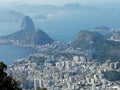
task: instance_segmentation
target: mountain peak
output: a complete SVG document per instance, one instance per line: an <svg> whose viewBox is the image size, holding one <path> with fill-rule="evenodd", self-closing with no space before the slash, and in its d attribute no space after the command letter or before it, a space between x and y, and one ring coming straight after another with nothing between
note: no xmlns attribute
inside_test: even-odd
<svg viewBox="0 0 120 90"><path fill-rule="evenodd" d="M18 31L9 35L1 37L0 39L3 40L1 39L8 41L8 42L12 40L15 42L17 41L18 43L23 44L41 45L49 44L53 43L54 40L47 35L44 31L37 29L39 30L36 30L34 24L32 20L29 16L25 16L22 21L21 25L21 29Z"/></svg>
<svg viewBox="0 0 120 90"><path fill-rule="evenodd" d="M32 20L29 16L25 16L22 21L21 25L21 29L24 30L35 30L35 28L34 24Z"/></svg>

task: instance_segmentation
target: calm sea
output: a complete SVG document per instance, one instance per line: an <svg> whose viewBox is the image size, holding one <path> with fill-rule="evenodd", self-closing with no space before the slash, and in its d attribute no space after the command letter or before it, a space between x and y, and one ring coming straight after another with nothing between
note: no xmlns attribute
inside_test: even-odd
<svg viewBox="0 0 120 90"><path fill-rule="evenodd" d="M13 64L13 63L15 60L23 58L35 53L37 51L32 48L25 47L21 47L19 46L8 44L3 44L1 45L0 46L0 62L3 62L8 65Z"/></svg>

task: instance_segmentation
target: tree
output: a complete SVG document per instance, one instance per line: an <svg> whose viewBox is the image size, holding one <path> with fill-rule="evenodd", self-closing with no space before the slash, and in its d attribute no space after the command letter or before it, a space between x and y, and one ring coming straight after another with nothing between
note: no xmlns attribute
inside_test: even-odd
<svg viewBox="0 0 120 90"><path fill-rule="evenodd" d="M38 87L37 90L47 90L47 88L46 88L42 87L44 88Z"/></svg>
<svg viewBox="0 0 120 90"><path fill-rule="evenodd" d="M105 78L110 81L119 81L120 79L120 72L114 71L105 71L107 72L103 72Z"/></svg>
<svg viewBox="0 0 120 90"><path fill-rule="evenodd" d="M8 76L6 72L5 72L7 68L7 66L2 62L0 62L0 90L23 90L19 88L19 86L18 82L14 79L13 78L12 76Z"/></svg>

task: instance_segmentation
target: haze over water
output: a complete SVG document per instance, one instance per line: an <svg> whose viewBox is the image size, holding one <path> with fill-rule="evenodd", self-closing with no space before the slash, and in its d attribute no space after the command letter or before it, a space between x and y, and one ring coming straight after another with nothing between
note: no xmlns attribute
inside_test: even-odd
<svg viewBox="0 0 120 90"><path fill-rule="evenodd" d="M80 30L90 30L98 26L109 26L107 27L112 28L119 29L120 27L119 23L120 21L120 13L117 11L112 11L114 12L103 10L97 11L85 10L87 11L82 10L80 11L72 11L64 12L61 14L60 15L51 17L47 19L41 20L33 20L35 23L37 28L39 28L46 32L49 36L50 35L53 39L65 42L68 41L72 41L76 35ZM1 31L0 36L6 35L18 31L20 26L20 22L0 22L0 29ZM61 36L65 35L64 36L64 37Z"/></svg>
<svg viewBox="0 0 120 90"><path fill-rule="evenodd" d="M13 45L7 44L4 44L0 45L0 61L2 61L7 64L9 65L14 63L12 62L16 61L15 60L23 58L33 54L36 52L34 49L25 47L21 47Z"/></svg>
<svg viewBox="0 0 120 90"><path fill-rule="evenodd" d="M25 11L26 10L17 8L19 9L13 8L16 7L12 4L13 5L12 8L7 7L3 10L3 8L0 9L0 13L3 12L7 12L8 11L14 9L13 11L19 12L26 15L30 16L32 18L37 15L41 14L47 16L49 16L45 19L33 19L34 23L35 21L36 28L39 28L46 32L49 36L56 40L64 42L73 41L77 33L81 30L91 30L96 27L99 26L107 26L110 28L120 29L120 8L119 4L120 2L117 0L119 2L117 3L116 1L112 0L110 2L108 1L105 3L101 1L101 3L96 2L96 3L93 2L89 4L88 2L86 3L82 0L75 0L74 3L76 3L76 1L83 1L78 3L81 4L79 5L95 7L92 9L86 9L68 10L63 10L51 12L44 12L44 10L42 10L39 12L35 13L36 11L25 12ZM5 63L10 64L15 60L21 58L22 58L34 53L34 50L29 48L23 48L11 45L0 45L0 60L5 61ZM12 21L12 18L11 21L4 21L0 20L0 36L7 35L17 31L20 29L20 21ZM24 6L28 5L28 7L30 3L26 3L29 2L29 1L25 1L27 2L22 4L20 2L20 4ZM5 16L4 13L2 17L1 15L0 18L6 18L10 16L6 14ZM17 3L22 0L17 1L15 6L20 5ZM68 3L73 3L73 0L69 2L66 2ZM61 1L58 2L61 2L61 5L65 4L67 3L62 3ZM53 0L57 3L55 4L58 4L57 0ZM6 5L7 0L5 0L4 2ZM31 0L31 1L35 2L33 1L37 2L39 0L35 1ZM0 4L2 4L2 1L0 1ZM91 2L88 0L87 0L87 1ZM47 4L49 4L48 2ZM14 15L13 13L12 15ZM45 5L45 2L44 3ZM54 8L53 9L54 11Z"/></svg>

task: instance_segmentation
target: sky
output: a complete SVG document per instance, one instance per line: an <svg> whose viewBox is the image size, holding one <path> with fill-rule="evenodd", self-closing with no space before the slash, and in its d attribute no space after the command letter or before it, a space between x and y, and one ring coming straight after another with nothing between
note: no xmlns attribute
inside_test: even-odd
<svg viewBox="0 0 120 90"><path fill-rule="evenodd" d="M26 4L48 4L61 5L68 3L74 3L78 2L82 4L96 3L118 3L119 2L120 4L120 0L0 0L0 5L14 4L22 4L20 3L24 4L28 3Z"/></svg>

